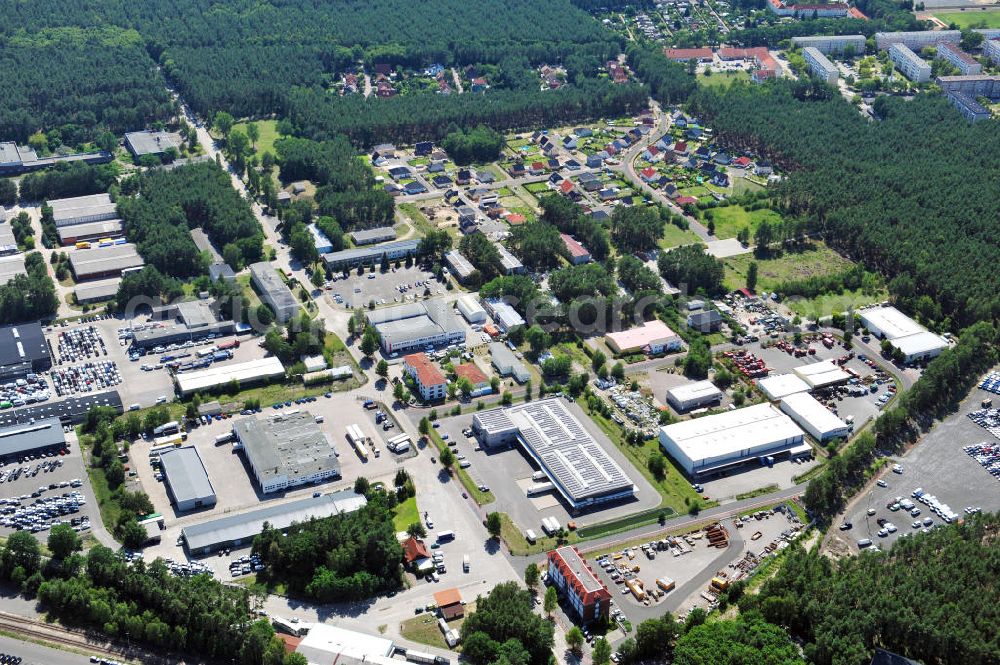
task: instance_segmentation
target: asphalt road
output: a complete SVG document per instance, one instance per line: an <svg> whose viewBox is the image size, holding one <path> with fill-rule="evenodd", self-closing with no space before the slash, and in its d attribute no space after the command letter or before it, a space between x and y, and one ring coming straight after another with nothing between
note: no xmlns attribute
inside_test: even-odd
<svg viewBox="0 0 1000 665"><path fill-rule="evenodd" d="M22 658L21 665L81 665L89 662L89 657L29 642L25 642L5 636L0 636L0 653L18 656Z"/></svg>

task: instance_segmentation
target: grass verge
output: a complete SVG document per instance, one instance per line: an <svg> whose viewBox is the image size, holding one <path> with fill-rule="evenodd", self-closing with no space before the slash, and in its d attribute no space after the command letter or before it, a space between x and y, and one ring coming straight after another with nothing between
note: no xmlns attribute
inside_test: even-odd
<svg viewBox="0 0 1000 665"><path fill-rule="evenodd" d="M480 506L489 504L495 502L495 497L492 492L483 492L479 490L478 485L465 470L460 468L457 465L452 468L452 473L458 477L466 491L476 502ZM435 429L432 429L428 436L435 446L440 454L447 446Z"/></svg>
<svg viewBox="0 0 1000 665"><path fill-rule="evenodd" d="M501 538L506 543L512 555L521 556L539 554L553 549L560 544L556 538L538 534L542 537L537 538L535 543L529 543L522 532L506 513L500 513L502 527L501 532ZM570 532L565 539L565 544L574 544L580 541L579 535L575 532Z"/></svg>
<svg viewBox="0 0 1000 665"><path fill-rule="evenodd" d="M764 495L778 490L779 488L777 484L769 484L769 485L736 495L735 500L742 500Z"/></svg>
<svg viewBox="0 0 1000 665"><path fill-rule="evenodd" d="M395 530L398 532L406 531L409 526L420 521L419 511L417 505L415 497L411 497L401 503L397 504L394 513L393 522Z"/></svg>

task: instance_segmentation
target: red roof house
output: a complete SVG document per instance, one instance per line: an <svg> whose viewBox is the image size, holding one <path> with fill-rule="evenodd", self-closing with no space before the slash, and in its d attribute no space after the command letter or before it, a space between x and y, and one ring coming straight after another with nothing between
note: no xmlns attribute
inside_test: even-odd
<svg viewBox="0 0 1000 665"><path fill-rule="evenodd" d="M430 558L430 553L425 544L414 536L410 536L403 544L403 551L404 559L407 564L411 564L418 560Z"/></svg>

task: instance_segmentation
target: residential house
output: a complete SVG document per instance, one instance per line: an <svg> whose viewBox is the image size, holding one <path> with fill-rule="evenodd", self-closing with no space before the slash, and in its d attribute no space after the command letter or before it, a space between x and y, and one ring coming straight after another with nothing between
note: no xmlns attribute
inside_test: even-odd
<svg viewBox="0 0 1000 665"><path fill-rule="evenodd" d="M455 373L458 380L465 379L469 381L472 386L471 397L477 397L483 395L493 393L489 379L483 371L473 362L470 362L454 366Z"/></svg>
<svg viewBox="0 0 1000 665"><path fill-rule="evenodd" d="M415 156L427 156L431 154L434 147L434 143L430 141L425 141L421 142L418 142L415 144L414 151Z"/></svg>
<svg viewBox="0 0 1000 665"><path fill-rule="evenodd" d="M436 175L432 180L433 185L440 189L445 189L449 187L452 183L451 178L446 175Z"/></svg>
<svg viewBox="0 0 1000 665"><path fill-rule="evenodd" d="M688 155L689 151L686 141L678 141L674 144L673 151L676 155L680 155L684 156Z"/></svg>
<svg viewBox="0 0 1000 665"><path fill-rule="evenodd" d="M471 171L468 169L459 169L456 176L455 182L459 185L468 185L471 181Z"/></svg>
<svg viewBox="0 0 1000 665"><path fill-rule="evenodd" d="M603 165L603 160L599 153L592 155L588 156L586 160L586 166L589 168L599 168Z"/></svg>
<svg viewBox="0 0 1000 665"><path fill-rule="evenodd" d="M721 329L722 321L721 314L716 310L704 310L692 312L687 318L687 325L691 328L700 332L705 333L715 332Z"/></svg>
<svg viewBox="0 0 1000 665"><path fill-rule="evenodd" d="M577 161L573 159L569 159L571 160L566 161L564 165L568 170L575 171L579 170L581 168L581 164Z"/></svg>
<svg viewBox="0 0 1000 665"><path fill-rule="evenodd" d="M575 190L572 181L568 179L564 179L559 186L559 191L564 195L568 195Z"/></svg>
<svg viewBox="0 0 1000 665"><path fill-rule="evenodd" d="M592 258L590 252L578 241L569 235L564 233L560 237L568 253L570 263L574 265L580 265L590 262Z"/></svg>
<svg viewBox="0 0 1000 665"><path fill-rule="evenodd" d="M426 193L427 191L426 187L418 181L415 180L403 186L403 190L406 195L415 195L417 194Z"/></svg>
<svg viewBox="0 0 1000 665"><path fill-rule="evenodd" d="M647 167L640 172L641 179L646 183L650 183L657 180L659 174L657 170L652 167Z"/></svg>

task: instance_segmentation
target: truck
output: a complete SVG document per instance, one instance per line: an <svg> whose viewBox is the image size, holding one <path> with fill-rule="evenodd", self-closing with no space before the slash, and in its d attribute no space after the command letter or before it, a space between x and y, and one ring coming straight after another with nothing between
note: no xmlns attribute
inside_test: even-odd
<svg viewBox="0 0 1000 665"><path fill-rule="evenodd" d="M235 436L231 430L215 437L215 444L220 445L228 442L232 440Z"/></svg>
<svg viewBox="0 0 1000 665"><path fill-rule="evenodd" d="M527 488L526 493L528 497L536 496L550 491L554 488L554 484L551 482L540 482L532 485Z"/></svg>
<svg viewBox="0 0 1000 665"><path fill-rule="evenodd" d="M441 531L436 534L437 540L439 542L444 542L453 540L455 537L455 533L450 530L444 530L446 531Z"/></svg>
<svg viewBox="0 0 1000 665"><path fill-rule="evenodd" d="M219 350L227 350L241 347L240 346L240 340L234 339L229 341L220 343L216 345Z"/></svg>
<svg viewBox="0 0 1000 665"><path fill-rule="evenodd" d="M525 538L528 543L534 544L537 539L537 534L531 529L525 530Z"/></svg>
<svg viewBox="0 0 1000 665"><path fill-rule="evenodd" d="M724 578L718 577L713 577L711 580L710 585L714 590L723 591L727 590L729 585L729 580Z"/></svg>
<svg viewBox="0 0 1000 665"><path fill-rule="evenodd" d="M450 665L450 660L444 657L436 656L431 654L408 649L406 652L406 660L414 663L418 663L422 665Z"/></svg>
<svg viewBox="0 0 1000 665"><path fill-rule="evenodd" d="M213 345L196 351L196 356L199 358L205 358L213 355L218 349Z"/></svg>
<svg viewBox="0 0 1000 665"><path fill-rule="evenodd" d="M547 478L546 474L542 471L539 470L534 472L532 476L532 480L537 483L538 482L544 482Z"/></svg>
<svg viewBox="0 0 1000 665"><path fill-rule="evenodd" d="M228 360L232 358L233 356L232 352L227 350L218 350L213 352L211 357L214 362L218 362Z"/></svg>
<svg viewBox="0 0 1000 665"><path fill-rule="evenodd" d="M176 421L170 421L154 428L152 432L154 436L160 436L177 433L179 432L179 423Z"/></svg>

